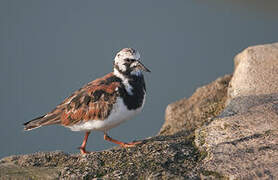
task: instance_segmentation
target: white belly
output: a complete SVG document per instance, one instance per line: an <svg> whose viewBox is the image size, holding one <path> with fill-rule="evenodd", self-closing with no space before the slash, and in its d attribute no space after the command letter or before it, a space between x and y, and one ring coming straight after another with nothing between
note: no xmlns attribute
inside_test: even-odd
<svg viewBox="0 0 278 180"><path fill-rule="evenodd" d="M145 100L145 96L141 107L135 110L128 110L126 106L124 104L122 99L120 98L119 97L113 107L113 109L107 119L103 120L90 120L86 122L77 124L69 127L72 131L89 131L93 130L102 131L107 131L112 128L130 119L140 112L141 112L144 105Z"/></svg>

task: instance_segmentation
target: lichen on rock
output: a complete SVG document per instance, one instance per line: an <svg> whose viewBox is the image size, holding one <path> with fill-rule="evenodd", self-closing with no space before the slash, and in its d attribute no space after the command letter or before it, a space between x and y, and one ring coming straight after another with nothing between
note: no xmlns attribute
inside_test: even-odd
<svg viewBox="0 0 278 180"><path fill-rule="evenodd" d="M63 152L42 152L26 155L11 156L1 160L0 165L0 177L14 179L18 177L22 177L19 179L90 179L94 178L115 179L121 178L128 179L169 179L173 178L180 179L186 178L193 179L199 179L199 169L198 163L201 156L200 152L194 145L194 137L191 132L184 131L174 135L168 136L158 136L144 140L143 144L139 145L134 148L123 148L117 147L107 150L99 152L93 152L87 155L73 154L67 154Z"/></svg>
<svg viewBox="0 0 278 180"><path fill-rule="evenodd" d="M226 75L223 77L221 77L209 84L204 86L197 89L192 96L188 99L184 98L167 106L165 113L165 122L162 127L159 133L164 135L169 134L173 134L183 130L194 130L199 127L200 127L205 123L210 122L211 118L215 117L221 113L224 108L227 97L227 89L232 75Z"/></svg>
<svg viewBox="0 0 278 180"><path fill-rule="evenodd" d="M278 125L278 114L276 108L278 105L278 94L274 95L269 95L245 97L241 97L233 99L223 113L219 117L214 119L210 124L196 130L195 144L202 150L208 152L208 156L204 159L203 166L206 170L220 173L230 178L238 178L242 179L247 178L254 179L259 178L273 179L274 177L278 177L277 169L278 155L278 133L277 129ZM240 104L241 109L238 108Z"/></svg>

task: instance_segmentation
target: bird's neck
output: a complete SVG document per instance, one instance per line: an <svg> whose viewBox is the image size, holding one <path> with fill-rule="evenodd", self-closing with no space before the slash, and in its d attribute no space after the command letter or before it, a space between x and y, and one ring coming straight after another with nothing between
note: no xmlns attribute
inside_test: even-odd
<svg viewBox="0 0 278 180"><path fill-rule="evenodd" d="M126 74L120 71L119 69L115 68L114 69L114 75L120 79L121 79L122 83L124 86L126 91L130 96L135 94L133 93L135 92L139 89L142 89L140 90L145 91L145 85L144 78L142 73L136 73Z"/></svg>
<svg viewBox="0 0 278 180"><path fill-rule="evenodd" d="M129 110L135 110L139 108L142 108L144 104L144 102L146 91L144 78L142 74L138 76L136 75L128 75L128 76L123 74L116 69L114 69L114 75L120 79L121 79L122 87L123 88L119 88L119 92L121 96L123 99L124 103Z"/></svg>
<svg viewBox="0 0 278 180"><path fill-rule="evenodd" d="M114 68L114 75L119 78L123 81L130 81L135 80L139 78L143 78L143 75L141 71L134 71L133 73L133 71L129 73L122 72L122 71L115 67Z"/></svg>

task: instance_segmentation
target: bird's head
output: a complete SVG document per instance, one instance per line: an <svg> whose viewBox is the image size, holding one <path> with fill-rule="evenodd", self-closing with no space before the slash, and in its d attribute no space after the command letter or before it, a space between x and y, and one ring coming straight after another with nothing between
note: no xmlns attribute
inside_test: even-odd
<svg viewBox="0 0 278 180"><path fill-rule="evenodd" d="M142 71L149 72L151 71L143 65L140 61L140 55L138 51L134 49L130 48L124 48L116 54L116 56L114 60L114 71L117 75L119 73L124 76L130 76L134 75L136 76L140 76L142 75Z"/></svg>

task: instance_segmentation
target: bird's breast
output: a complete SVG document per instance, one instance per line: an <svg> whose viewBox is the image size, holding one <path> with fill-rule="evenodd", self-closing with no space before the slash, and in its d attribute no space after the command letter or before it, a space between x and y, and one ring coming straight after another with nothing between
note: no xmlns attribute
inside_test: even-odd
<svg viewBox="0 0 278 180"><path fill-rule="evenodd" d="M116 102L113 106L113 108L111 112L107 118L103 120L95 120L93 119L86 122L79 123L68 127L73 131L89 131L93 130L102 131L107 131L114 127L115 127L124 122L132 118L137 114L142 111L145 101L145 96L144 94L142 105L136 109L128 109L127 105L124 103L124 99L120 97L117 98Z"/></svg>

